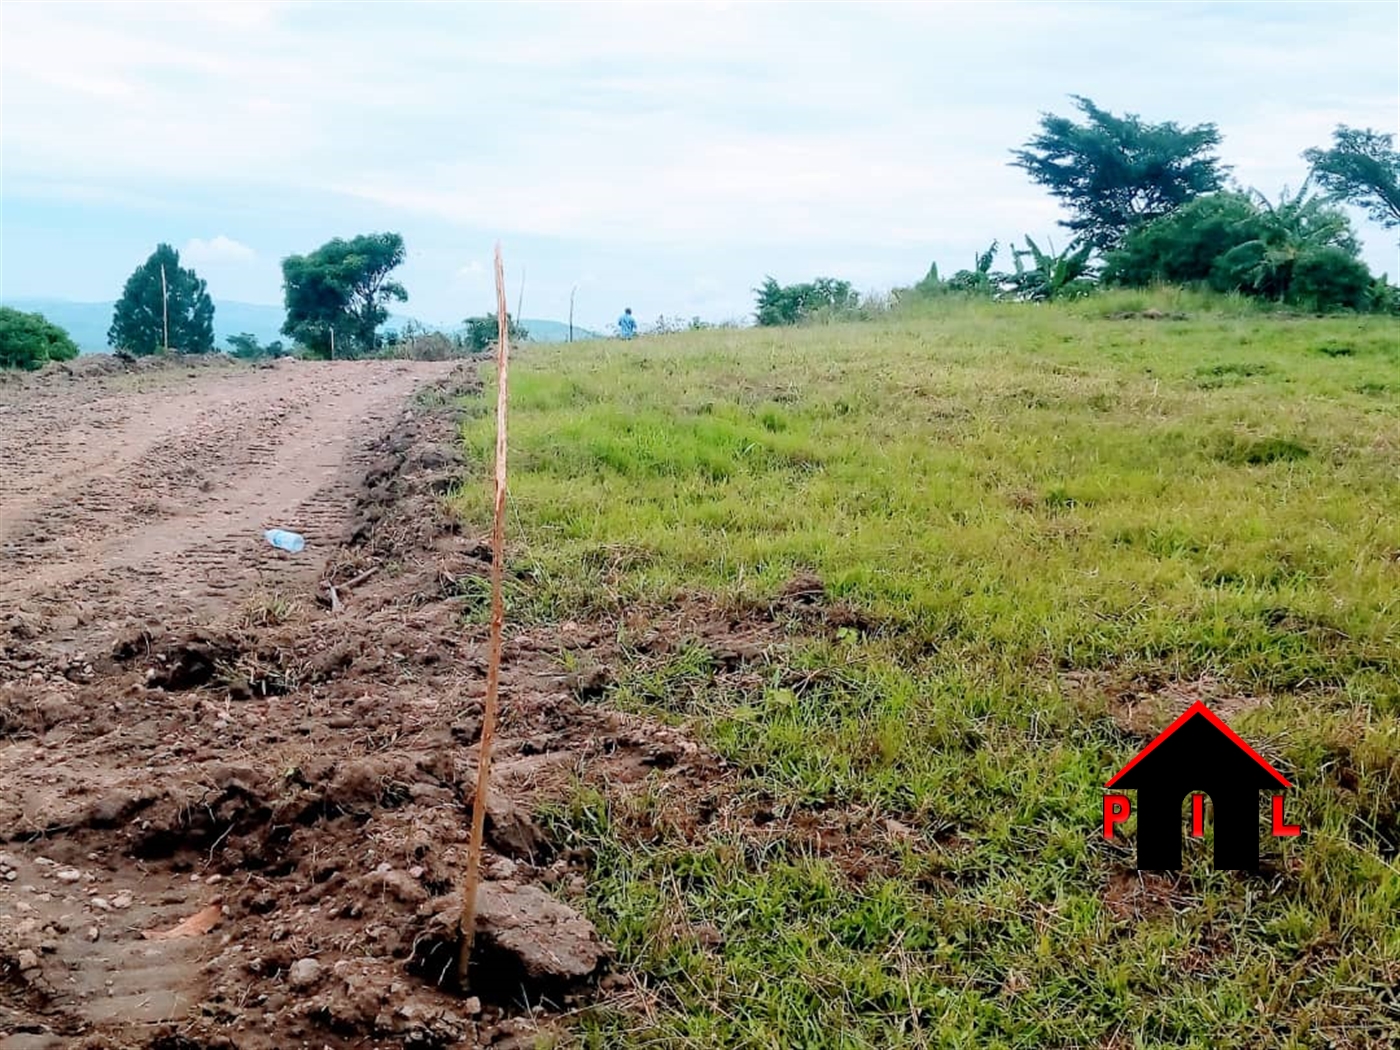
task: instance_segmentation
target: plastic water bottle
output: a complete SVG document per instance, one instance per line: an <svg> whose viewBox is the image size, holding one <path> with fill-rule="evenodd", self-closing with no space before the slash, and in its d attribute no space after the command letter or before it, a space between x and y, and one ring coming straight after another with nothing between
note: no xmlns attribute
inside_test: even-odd
<svg viewBox="0 0 1400 1050"><path fill-rule="evenodd" d="M281 529L270 529L265 532L265 537L270 544L279 549L292 553L297 553L303 550L305 546L305 538L297 533Z"/></svg>

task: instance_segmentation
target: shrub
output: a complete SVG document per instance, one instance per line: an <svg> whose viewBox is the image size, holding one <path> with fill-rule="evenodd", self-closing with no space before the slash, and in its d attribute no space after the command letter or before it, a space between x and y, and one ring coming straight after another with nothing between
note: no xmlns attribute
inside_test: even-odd
<svg viewBox="0 0 1400 1050"><path fill-rule="evenodd" d="M755 317L760 326L793 325L819 316L839 317L855 310L859 304L859 297L849 282L830 278L818 278L811 282L786 286L782 286L770 275L759 289L753 289L757 295Z"/></svg>
<svg viewBox="0 0 1400 1050"><path fill-rule="evenodd" d="M276 358L288 356L288 351L279 339L262 346L254 334L247 332L227 337L230 355L241 360L256 360L269 357Z"/></svg>
<svg viewBox="0 0 1400 1050"><path fill-rule="evenodd" d="M50 361L60 361L72 359L78 355L78 349L64 329L50 322L40 314L23 312L7 307L0 307L0 367L35 369Z"/></svg>
<svg viewBox="0 0 1400 1050"><path fill-rule="evenodd" d="M1225 192L1198 198L1171 214L1138 228L1128 235L1119 250L1109 253L1105 261L1104 283L1140 287L1159 282L1189 284L1208 280L1217 259L1239 246L1259 237L1259 209L1249 197L1241 193Z"/></svg>
<svg viewBox="0 0 1400 1050"><path fill-rule="evenodd" d="M1289 301L1320 311L1335 309L1365 310L1371 305L1372 277L1365 263L1343 249L1336 247L1326 247L1302 253L1295 262L1289 289Z"/></svg>
<svg viewBox="0 0 1400 1050"><path fill-rule="evenodd" d="M467 318L464 322L464 342L473 351L484 351L495 345L499 332L499 321L495 313ZM508 337L513 341L526 341L529 337L528 330L507 313Z"/></svg>

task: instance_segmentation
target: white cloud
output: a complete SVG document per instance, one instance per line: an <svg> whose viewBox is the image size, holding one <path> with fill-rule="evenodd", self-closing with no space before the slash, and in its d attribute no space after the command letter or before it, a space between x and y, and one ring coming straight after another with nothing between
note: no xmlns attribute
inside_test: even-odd
<svg viewBox="0 0 1400 1050"><path fill-rule="evenodd" d="M154 231L170 216L149 203L180 199L190 232L232 223L271 258L301 248L256 225L284 198L308 203L296 218L328 237L353 215L438 239L431 260L410 258L414 295L431 280L444 313L490 278L490 263L462 260L499 235L530 244L531 296L553 268L565 305L573 275L587 272L601 294L631 294L639 277L685 289L698 266L721 287L693 290L691 298L746 294L756 272L787 262L881 283L934 258L955 269L992 240L1055 232L1057 206L1006 161L1045 110L1066 112L1071 91L1153 120L1218 121L1235 174L1271 194L1303 177L1302 149L1323 143L1336 120L1395 129L1397 19L1381 5L1278 5L1005 3L812 5L603 3L548 5L286 5L240 1L177 6L93 4L76 20L59 5L7 5L0 54L5 203L37 186L120 208L122 195L140 194ZM185 253L211 263L248 264L253 250L223 236L189 242ZM232 221L222 209L259 199L271 206ZM1393 255L1394 237L1365 226L1366 243ZM1157 45L1153 63L1141 61L1143 40ZM1280 68L1307 69L1307 76L1279 78Z"/></svg>
<svg viewBox="0 0 1400 1050"><path fill-rule="evenodd" d="M191 263L205 265L216 263L247 263L255 260L256 254L251 247L221 234L209 239L194 238L187 242L182 251L183 258Z"/></svg>

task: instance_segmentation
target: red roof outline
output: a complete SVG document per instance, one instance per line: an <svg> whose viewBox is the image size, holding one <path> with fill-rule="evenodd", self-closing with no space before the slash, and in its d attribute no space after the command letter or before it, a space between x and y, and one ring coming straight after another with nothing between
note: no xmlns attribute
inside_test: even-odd
<svg viewBox="0 0 1400 1050"><path fill-rule="evenodd" d="M1291 788L1291 784L1202 702L1198 700L1164 730L1113 777L1105 786L1111 787L1130 770L1170 737L1183 725L1198 713L1202 715L1215 727L1220 730L1235 744L1284 787Z"/></svg>

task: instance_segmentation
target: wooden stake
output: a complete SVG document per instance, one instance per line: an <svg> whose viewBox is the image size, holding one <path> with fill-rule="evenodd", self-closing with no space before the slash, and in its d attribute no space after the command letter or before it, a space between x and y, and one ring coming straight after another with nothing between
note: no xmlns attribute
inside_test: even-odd
<svg viewBox="0 0 1400 1050"><path fill-rule="evenodd" d="M574 301L576 290L576 285L571 290L569 313L568 336L568 342L573 343L573 328L574 306Z"/></svg>
<svg viewBox="0 0 1400 1050"><path fill-rule="evenodd" d="M168 305L168 291L165 265L161 263L163 321L163 342L164 352L168 354L169 350Z"/></svg>
<svg viewBox="0 0 1400 1050"><path fill-rule="evenodd" d="M521 285L519 291L517 301L517 311L515 317L516 324L522 324L523 298L523 294L525 283L526 269L522 267Z"/></svg>
<svg viewBox="0 0 1400 1050"><path fill-rule="evenodd" d="M465 990L468 986L468 971L474 938L477 896L489 786L491 751L496 726L504 612L503 593L504 539L507 468L507 386L509 325L502 254L498 243L495 256L495 271L498 305L497 395L497 421L491 579L492 594L487 683L480 740L476 788L473 803L471 835L463 884L458 967L459 985Z"/></svg>

